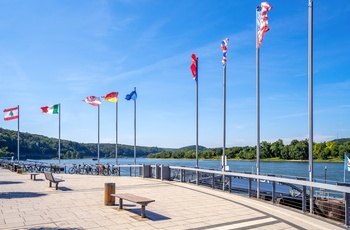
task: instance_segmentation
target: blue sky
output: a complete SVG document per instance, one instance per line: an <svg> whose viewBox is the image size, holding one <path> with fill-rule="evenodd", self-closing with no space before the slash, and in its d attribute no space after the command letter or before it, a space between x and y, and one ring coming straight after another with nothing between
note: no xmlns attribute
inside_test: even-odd
<svg viewBox="0 0 350 230"><path fill-rule="evenodd" d="M111 1L95 0L35 0L0 0L0 92L2 110L20 105L20 131L58 138L58 116L42 114L39 107L61 103L61 138L86 143L97 143L97 108L81 101L89 95L101 96L113 91L119 91L118 143L134 145L133 102L124 100L126 94L137 88L137 146L180 147L195 144L195 84L190 73L191 54L195 53L199 59L199 144L208 147L223 147L223 81L221 41L229 37L227 65L227 104L226 147L256 145L256 99L255 10L260 1L233 1L189 0L167 1L145 0L115 0ZM268 14L270 31L266 33L260 51L260 105L261 141L273 142L281 138L288 145L292 139L302 140L308 137L308 81L307 48L308 0L292 1L269 1L273 8ZM329 1L314 0L314 142L321 142L339 138L350 137L349 113L350 77L349 71L350 61L349 25L350 1L339 0ZM115 104L104 102L101 107L100 143L115 143ZM0 127L17 131L17 122L2 120Z"/></svg>

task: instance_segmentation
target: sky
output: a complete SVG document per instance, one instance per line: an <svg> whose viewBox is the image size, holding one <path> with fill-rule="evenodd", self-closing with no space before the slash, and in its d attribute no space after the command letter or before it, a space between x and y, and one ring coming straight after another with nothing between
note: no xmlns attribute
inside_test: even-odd
<svg viewBox="0 0 350 230"><path fill-rule="evenodd" d="M102 96L114 91L119 92L118 111L118 144L134 145L134 102L125 100L125 96L136 88L138 96L136 103L136 145L141 146L168 148L178 148L196 144L196 84L192 77L190 69L192 52L198 56L198 144L210 148L223 147L223 107L223 73L221 40L229 38L226 71L226 147L241 146L255 146L257 138L256 105L256 9L261 1L250 0L242 1L184 0L171 1L143 0L0 0L0 92L2 109L20 106L20 131L58 138L59 115L42 114L40 107L61 103L61 139L87 143L98 143L98 108L81 101L88 96ZM281 138L286 145L295 139L304 140L309 137L308 84L308 0L290 1L269 1L273 9L268 12L270 30L265 35L260 51L260 140L272 143ZM321 142L350 137L350 76L349 72L350 62L349 23L350 1L338 0L314 0L313 8L313 142ZM104 101L100 107L100 143L116 143L116 104ZM5 121L1 118L0 127L17 131L17 120Z"/></svg>

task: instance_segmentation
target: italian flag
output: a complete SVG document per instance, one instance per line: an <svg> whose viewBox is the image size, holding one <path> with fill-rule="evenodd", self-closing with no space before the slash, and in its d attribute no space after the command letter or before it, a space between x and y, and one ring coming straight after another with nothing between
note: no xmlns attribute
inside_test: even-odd
<svg viewBox="0 0 350 230"><path fill-rule="evenodd" d="M18 109L18 107L14 107L16 108L12 108L6 109L4 111L4 120L6 121L10 120L17 119L19 118Z"/></svg>
<svg viewBox="0 0 350 230"><path fill-rule="evenodd" d="M45 106L41 107L42 113L51 114L59 114L59 104L54 104L56 105L49 106Z"/></svg>

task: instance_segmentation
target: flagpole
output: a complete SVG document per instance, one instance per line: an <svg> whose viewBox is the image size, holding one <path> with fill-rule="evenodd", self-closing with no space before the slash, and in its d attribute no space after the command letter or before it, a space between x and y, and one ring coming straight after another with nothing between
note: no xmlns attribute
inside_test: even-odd
<svg viewBox="0 0 350 230"><path fill-rule="evenodd" d="M199 155L198 148L198 56L196 59L196 168L198 168L198 153Z"/></svg>
<svg viewBox="0 0 350 230"><path fill-rule="evenodd" d="M59 102L58 106L59 110L58 109L59 115L59 133L58 148L58 153L59 165L60 163L60 153L61 137L61 105Z"/></svg>
<svg viewBox="0 0 350 230"><path fill-rule="evenodd" d="M308 16L309 14L308 21L308 87L309 111L309 180L313 182L313 0L309 0L308 9ZM313 189L314 188L310 187L309 195L310 199L310 213L313 213Z"/></svg>
<svg viewBox="0 0 350 230"><path fill-rule="evenodd" d="M260 49L258 45L258 31L256 28L256 122L257 128L256 133L257 131L256 138L257 143L256 156L256 174L259 175L260 173ZM259 198L260 194L260 182L261 181L257 180L257 198ZM256 18L258 18L258 13L259 5L257 8L256 14Z"/></svg>
<svg viewBox="0 0 350 230"><path fill-rule="evenodd" d="M226 148L226 62L223 66L223 150L222 171L225 171L226 165L225 166Z"/></svg>
<svg viewBox="0 0 350 230"><path fill-rule="evenodd" d="M20 152L19 150L20 146L19 144L19 140L20 136L19 138L20 122L20 116L19 105L17 106L18 110L18 121L17 119L18 123L18 127L17 138L17 148L18 162L19 164L19 158L20 160L19 156Z"/></svg>
<svg viewBox="0 0 350 230"><path fill-rule="evenodd" d="M345 184L346 179L345 179L347 166L346 168L345 165L347 165L346 159L347 161L346 156L344 153L344 177L343 178Z"/></svg>
<svg viewBox="0 0 350 230"><path fill-rule="evenodd" d="M225 172L226 166L226 160L225 162L226 156L226 61L223 66L223 145L222 164L222 171ZM225 175L223 175L223 186L223 190L225 190Z"/></svg>
<svg viewBox="0 0 350 230"><path fill-rule="evenodd" d="M135 166L136 164L136 100L134 100L134 164ZM134 171L135 177L136 175L136 168L134 165ZM136 94L136 87L134 87L134 90Z"/></svg>
<svg viewBox="0 0 350 230"><path fill-rule="evenodd" d="M115 148L116 154L116 166L118 163L118 100L116 103L116 144Z"/></svg>
<svg viewBox="0 0 350 230"><path fill-rule="evenodd" d="M98 164L100 164L100 148L99 150L100 144L100 105L98 105L98 143L97 150L98 160Z"/></svg>

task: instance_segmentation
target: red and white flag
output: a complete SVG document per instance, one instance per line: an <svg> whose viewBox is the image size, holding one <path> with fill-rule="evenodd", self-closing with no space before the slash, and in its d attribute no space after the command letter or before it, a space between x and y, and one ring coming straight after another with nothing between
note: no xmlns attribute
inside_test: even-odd
<svg viewBox="0 0 350 230"><path fill-rule="evenodd" d="M4 120L6 121L10 120L17 119L19 118L18 109L18 107L14 107L16 108L12 108L6 109L4 111Z"/></svg>
<svg viewBox="0 0 350 230"><path fill-rule="evenodd" d="M101 101L99 97L93 96L87 96L85 100L81 100L83 101L90 104L90 105L95 106L99 106L101 103Z"/></svg>
<svg viewBox="0 0 350 230"><path fill-rule="evenodd" d="M193 54L191 55L192 59L192 62L190 66L191 72L192 72L193 80L197 80L197 58L195 54Z"/></svg>
<svg viewBox="0 0 350 230"><path fill-rule="evenodd" d="M263 40L264 34L265 32L269 31L268 23L268 19L267 12L271 10L272 8L272 6L267 2L262 2L258 8L257 9L257 48L260 48L260 46Z"/></svg>

